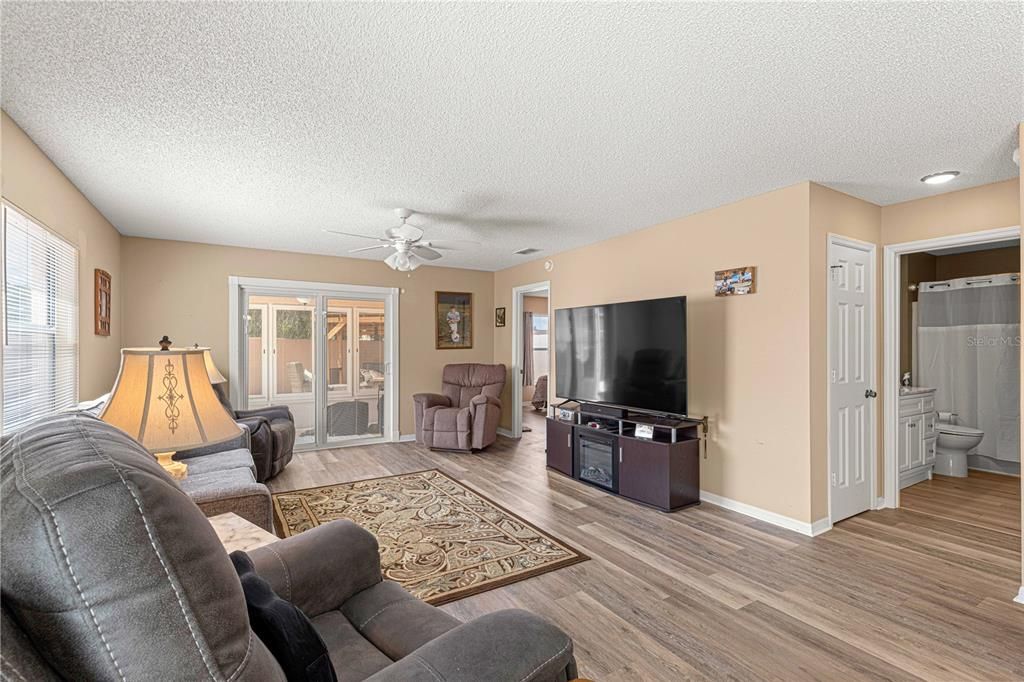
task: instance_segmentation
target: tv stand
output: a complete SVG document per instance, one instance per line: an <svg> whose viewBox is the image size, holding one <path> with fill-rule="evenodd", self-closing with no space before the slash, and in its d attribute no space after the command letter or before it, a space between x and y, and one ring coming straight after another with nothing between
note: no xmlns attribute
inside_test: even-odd
<svg viewBox="0 0 1024 682"><path fill-rule="evenodd" d="M661 417L622 409L582 404L569 408L569 416L562 415L566 408L564 404L549 407L547 422L547 466L567 476L617 495L668 512L700 502L700 430L706 421L686 418ZM637 426L652 426L652 438L636 438ZM613 416L608 413L613 409L618 410Z"/></svg>

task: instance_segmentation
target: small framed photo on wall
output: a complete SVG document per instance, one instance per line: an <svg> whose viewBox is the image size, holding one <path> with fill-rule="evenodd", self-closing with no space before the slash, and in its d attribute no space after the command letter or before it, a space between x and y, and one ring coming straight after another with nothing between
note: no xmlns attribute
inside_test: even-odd
<svg viewBox="0 0 1024 682"><path fill-rule="evenodd" d="M746 266L738 268L718 271L715 274L714 288L715 296L724 296L743 295L756 293L756 266Z"/></svg>
<svg viewBox="0 0 1024 682"><path fill-rule="evenodd" d="M472 293L464 292L445 292L437 291L435 295L435 315L436 349L469 349L473 347L473 324Z"/></svg>
<svg viewBox="0 0 1024 682"><path fill-rule="evenodd" d="M506 327L506 307L498 307L495 311L495 327Z"/></svg>

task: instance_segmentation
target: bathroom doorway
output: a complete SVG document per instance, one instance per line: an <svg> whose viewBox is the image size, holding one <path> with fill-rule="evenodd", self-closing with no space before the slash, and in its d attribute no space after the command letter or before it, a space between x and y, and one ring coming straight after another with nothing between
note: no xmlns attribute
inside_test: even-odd
<svg viewBox="0 0 1024 682"><path fill-rule="evenodd" d="M520 438L525 433L545 438L545 419L551 388L548 381L551 367L551 348L549 331L552 327L549 281L514 288L511 324L513 340L512 378L513 386L513 437Z"/></svg>
<svg viewBox="0 0 1024 682"><path fill-rule="evenodd" d="M1020 510L1003 504L1008 488L1017 492L1010 499L1020 502L1020 228L1010 228L886 246L884 257L884 456L885 506L900 507L1001 532L1014 527L1019 536ZM1007 514L992 514L995 508L1008 510Z"/></svg>

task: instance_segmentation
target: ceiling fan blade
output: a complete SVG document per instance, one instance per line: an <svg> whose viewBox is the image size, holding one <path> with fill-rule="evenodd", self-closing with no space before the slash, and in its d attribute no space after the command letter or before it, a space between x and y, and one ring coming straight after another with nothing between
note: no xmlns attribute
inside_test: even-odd
<svg viewBox="0 0 1024 682"><path fill-rule="evenodd" d="M390 243L389 240L378 237L346 232L324 228L323 231L329 233L343 236L356 237L366 239L370 239L384 243Z"/></svg>
<svg viewBox="0 0 1024 682"><path fill-rule="evenodd" d="M392 248L392 245L388 243L381 243L383 244L378 244L349 250L348 253L356 253L385 248Z"/></svg>
<svg viewBox="0 0 1024 682"><path fill-rule="evenodd" d="M411 252L414 255L423 258L424 260L433 261L441 258L442 254L435 250L424 244L417 244L412 247Z"/></svg>
<svg viewBox="0 0 1024 682"><path fill-rule="evenodd" d="M423 230L413 225L406 223L385 230L385 236L390 239L396 239L410 241L415 241L423 237Z"/></svg>
<svg viewBox="0 0 1024 682"><path fill-rule="evenodd" d="M454 250L469 249L481 246L479 242L464 240L429 240L421 244L437 249L446 250Z"/></svg>

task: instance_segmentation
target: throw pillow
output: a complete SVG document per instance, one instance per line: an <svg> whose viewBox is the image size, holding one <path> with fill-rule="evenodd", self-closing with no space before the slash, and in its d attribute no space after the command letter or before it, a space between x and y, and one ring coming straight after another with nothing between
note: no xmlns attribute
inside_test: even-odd
<svg viewBox="0 0 1024 682"><path fill-rule="evenodd" d="M234 551L230 556L241 583L246 600L250 624L254 632L272 653L283 670L289 682L338 682L326 646L311 622L299 608L277 595L268 583L258 575L250 557L244 551Z"/></svg>

